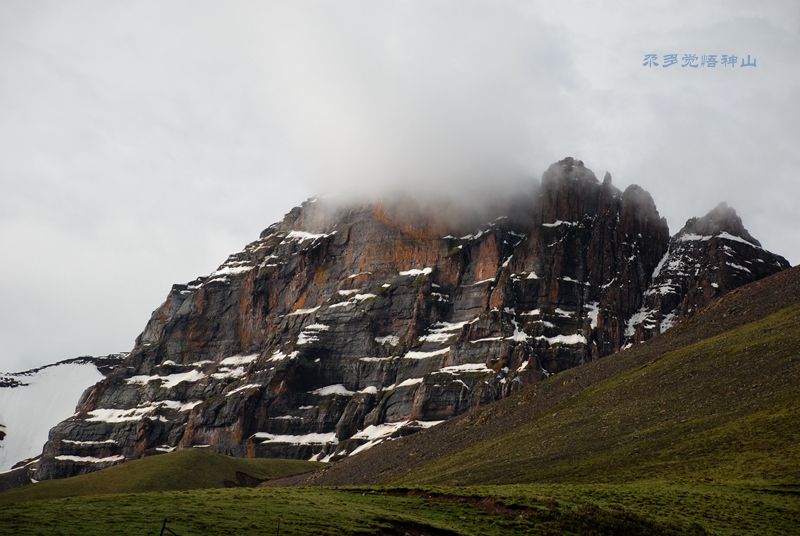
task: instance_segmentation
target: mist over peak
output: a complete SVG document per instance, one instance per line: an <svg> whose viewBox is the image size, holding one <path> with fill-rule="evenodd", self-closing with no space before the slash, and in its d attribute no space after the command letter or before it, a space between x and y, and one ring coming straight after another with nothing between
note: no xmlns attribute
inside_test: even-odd
<svg viewBox="0 0 800 536"><path fill-rule="evenodd" d="M354 12L324 9L309 15L304 9L283 11L271 30L265 51L278 108L268 108L283 134L278 141L292 171L310 182L317 191L364 200L399 195L419 198L480 198L499 189L515 190L537 176L552 160L554 131L579 127L578 109L565 114L565 89L572 85L575 74L567 57L567 45L555 39L556 28L536 18L519 4L504 1L491 8L481 2L442 2L424 17L408 4L394 5L390 19L373 6ZM547 77L558 82L541 84L541 65L547 64ZM287 24L301 16L303 24Z"/></svg>
<svg viewBox="0 0 800 536"><path fill-rule="evenodd" d="M4 194L0 200L0 246L14 260L0 270L0 297L8 306L0 324L10 369L21 369L83 353L106 354L125 348L169 283L218 266L220 256L234 250L300 200L315 194L335 194L350 203L411 199L446 214L450 205L483 208L532 194L545 169L572 154L598 173L613 169L613 189L637 183L650 192L673 229L726 198L768 248L798 259L796 171L800 166L799 70L795 69L800 7L789 0L757 5L742 0L680 4L659 0L618 5L578 2L446 0L435 2L193 2L153 3L81 2L52 5L10 0L0 6L0 117L0 136L6 150L0 166ZM641 66L643 53L752 54L759 66L753 69L649 69ZM43 251L61 262L58 274L39 260ZM52 327L49 338L38 337L43 322Z"/></svg>

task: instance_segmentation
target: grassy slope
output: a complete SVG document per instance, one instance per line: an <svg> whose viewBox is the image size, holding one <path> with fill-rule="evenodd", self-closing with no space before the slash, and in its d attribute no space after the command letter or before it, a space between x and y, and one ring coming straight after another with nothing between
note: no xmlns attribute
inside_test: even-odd
<svg viewBox="0 0 800 536"><path fill-rule="evenodd" d="M404 483L439 484L517 483L538 481L569 482L624 482L638 479L703 480L725 481L751 480L800 485L800 304L781 310L763 319L660 356L642 366L623 372L584 390L580 394L504 434L491 438L419 467L397 480Z"/></svg>
<svg viewBox="0 0 800 536"><path fill-rule="evenodd" d="M237 471L262 480L313 471L320 464L299 460L265 459L244 459L225 456L202 449L186 449L175 452L132 461L100 471L66 479L46 481L0 493L0 504L14 502L91 495L131 493L150 491L184 490L202 488L224 487L226 481L235 482Z"/></svg>
<svg viewBox="0 0 800 536"><path fill-rule="evenodd" d="M169 527L180 535L276 534L280 523L280 534L453 534L476 535L533 534L738 534L781 535L797 533L800 521L796 496L779 493L764 493L760 489L710 484L673 484L636 482L627 484L536 484L450 488L431 487L424 493L397 490L309 488L234 488L87 496L5 504L0 507L0 534L38 534L125 535L158 534L163 519L169 519Z"/></svg>
<svg viewBox="0 0 800 536"><path fill-rule="evenodd" d="M593 507L585 503L577 507L570 503L526 497L524 503L513 503L513 509L482 499L412 494L387 495L379 493L346 491L322 488L237 488L83 497L3 505L0 525L0 534L80 534L84 536L113 534L126 535L158 534L163 519L168 519L169 528L182 536L193 534L218 535L241 534L435 534L495 535L520 534L585 534L590 531L595 534L686 534L686 527L646 520L634 514Z"/></svg>

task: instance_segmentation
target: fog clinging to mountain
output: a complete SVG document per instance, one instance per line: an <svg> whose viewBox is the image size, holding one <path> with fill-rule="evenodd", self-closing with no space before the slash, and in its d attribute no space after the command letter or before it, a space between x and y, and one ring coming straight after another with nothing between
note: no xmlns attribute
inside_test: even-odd
<svg viewBox="0 0 800 536"><path fill-rule="evenodd" d="M751 2L485 2L455 1L429 2L44 2L8 1L0 5L0 136L5 151L0 163L0 244L5 260L0 271L0 341L0 370L20 369L79 355L127 350L172 283L207 273L305 197L320 193L354 199L398 195L458 198L474 203L487 195L529 187L552 162L569 155L582 159L600 178L607 169L621 188L637 182L650 192L675 233L689 217L702 215L723 200L736 208L750 232L771 250L797 263L800 257L797 229L800 125L800 75L794 58L800 47L800 4L779 0L759 7ZM757 58L757 68L648 68L641 65L646 53L751 54Z"/></svg>

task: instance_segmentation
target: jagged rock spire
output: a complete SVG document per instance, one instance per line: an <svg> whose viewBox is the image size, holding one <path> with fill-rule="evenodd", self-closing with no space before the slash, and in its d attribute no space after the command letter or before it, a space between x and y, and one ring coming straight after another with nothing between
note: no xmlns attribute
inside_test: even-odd
<svg viewBox="0 0 800 536"><path fill-rule="evenodd" d="M752 236L745 228L740 218L734 208L730 207L726 202L721 202L704 216L699 218L690 218L678 234L690 233L707 236L714 235L725 232L744 239L760 247L761 243Z"/></svg>
<svg viewBox="0 0 800 536"><path fill-rule="evenodd" d="M789 267L788 261L763 249L760 244L743 226L741 219L733 208L722 202L703 217L689 219L684 226L670 241L668 250L654 271L651 283L645 294L644 304L626 323L626 338L628 343L644 340L671 327L678 319L692 313L715 298L737 287Z"/></svg>

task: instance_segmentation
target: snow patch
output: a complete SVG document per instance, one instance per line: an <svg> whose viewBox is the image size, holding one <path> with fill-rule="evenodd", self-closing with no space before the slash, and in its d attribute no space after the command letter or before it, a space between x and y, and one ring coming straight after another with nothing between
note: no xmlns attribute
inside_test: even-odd
<svg viewBox="0 0 800 536"><path fill-rule="evenodd" d="M714 237L710 235L699 235L691 233L686 233L677 239L682 242L693 241L705 241L709 240Z"/></svg>
<svg viewBox="0 0 800 536"><path fill-rule="evenodd" d="M383 345L387 344L391 346L397 346L400 342L399 337L394 335L385 335L387 336L377 337L374 338L375 342Z"/></svg>
<svg viewBox="0 0 800 536"><path fill-rule="evenodd" d="M101 458L86 456L58 455L54 459L62 461L69 461L77 463L90 463L95 464L114 463L124 461L124 456L120 455L112 456Z"/></svg>
<svg viewBox="0 0 800 536"><path fill-rule="evenodd" d="M390 423L386 423L375 425L371 425L358 432L351 437L354 439L359 439L372 440L386 438L405 425L410 421L399 421L401 422Z"/></svg>
<svg viewBox="0 0 800 536"><path fill-rule="evenodd" d="M352 456L369 449L378 444L386 440L403 428L410 425L415 425L426 429L440 424L445 421L415 421L402 421L394 423L385 423L377 425L371 425L351 437L357 439L367 440L367 443L361 445L347 455Z"/></svg>
<svg viewBox="0 0 800 536"><path fill-rule="evenodd" d="M497 337L489 337L468 341L472 344L491 342L500 341L498 340L503 340L503 337L499 336Z"/></svg>
<svg viewBox="0 0 800 536"><path fill-rule="evenodd" d="M347 301L338 302L333 304L329 305L329 310L330 308L351 307L357 304L355 303L357 302L347 300Z"/></svg>
<svg viewBox="0 0 800 536"><path fill-rule="evenodd" d="M516 319L511 320L514 327L514 332L512 336L505 338L508 340L512 340L518 342L525 342L531 337L523 331L520 327Z"/></svg>
<svg viewBox="0 0 800 536"><path fill-rule="evenodd" d="M341 290L337 291L338 294L342 296L348 296L359 293L361 289L350 289L346 290Z"/></svg>
<svg viewBox="0 0 800 536"><path fill-rule="evenodd" d="M741 265L735 263L727 262L726 263L726 264L736 269L750 273L752 273L751 270Z"/></svg>
<svg viewBox="0 0 800 536"><path fill-rule="evenodd" d="M144 385L153 381L161 381L161 388L171 388L183 382L196 382L206 377L205 373L195 370L182 373L177 373L164 376L154 375L156 376L139 375L130 377L125 380L127 384L139 384Z"/></svg>
<svg viewBox="0 0 800 536"><path fill-rule="evenodd" d="M286 316L289 316L307 315L313 313L320 309L320 305L312 308L298 309L291 312Z"/></svg>
<svg viewBox="0 0 800 536"><path fill-rule="evenodd" d="M441 373L455 374L463 372L480 373L494 373L495 371L489 368L483 363L466 363L468 364L457 365L445 367L437 371Z"/></svg>
<svg viewBox="0 0 800 536"><path fill-rule="evenodd" d="M675 321L676 314L673 312L664 316L660 324L660 334L668 330L674 325Z"/></svg>
<svg viewBox="0 0 800 536"><path fill-rule="evenodd" d="M186 402L172 401L159 401L148 404L126 409L99 408L88 412L89 417L85 419L88 422L95 422L118 423L137 421L149 416L157 410L163 407L181 412L189 411L196 406L202 403L201 401ZM160 420L167 421L164 417L160 417L156 420Z"/></svg>
<svg viewBox="0 0 800 536"><path fill-rule="evenodd" d="M433 272L431 267L426 267L422 269L412 269L404 271L400 271L399 274L401 276L412 276L427 275Z"/></svg>
<svg viewBox="0 0 800 536"><path fill-rule="evenodd" d="M732 241L734 241L746 244L754 248L758 249L762 249L761 247L742 238L731 234L726 232L722 232L717 235L720 238Z"/></svg>
<svg viewBox="0 0 800 536"><path fill-rule="evenodd" d="M106 440L94 441L80 441L76 440L62 439L61 442L65 444L73 445L78 446L100 446L109 445L113 446L118 445L117 441L110 439Z"/></svg>
<svg viewBox="0 0 800 536"><path fill-rule="evenodd" d="M270 362L274 362L281 361L287 359L292 359L296 358L299 353L298 351L291 352L289 355L280 350L275 352L274 352L272 356L266 361Z"/></svg>
<svg viewBox="0 0 800 536"><path fill-rule="evenodd" d="M455 332L461 329L465 326L478 320L477 318L470 321L465 321L456 323L440 322L433 324L428 334L419 337L419 340L423 342L429 342L442 343L446 342L453 337L458 336Z"/></svg>
<svg viewBox="0 0 800 536"><path fill-rule="evenodd" d="M354 391L349 390L342 384L336 384L327 386L311 391L311 393L321 396L331 396L335 395L342 396L351 396L355 394Z"/></svg>
<svg viewBox="0 0 800 536"><path fill-rule="evenodd" d="M656 287L652 287L648 288L645 292L645 297L657 293L663 296L664 295L672 294L677 292L676 289L677 287L670 283L663 284Z"/></svg>
<svg viewBox="0 0 800 536"><path fill-rule="evenodd" d="M229 275L235 275L249 272L253 270L255 266L226 266L224 265L207 277L212 278L218 278Z"/></svg>
<svg viewBox="0 0 800 536"><path fill-rule="evenodd" d="M635 327L649 319L649 318L652 313L653 312L642 307L641 309L632 315L626 323L625 337L632 337L635 333Z"/></svg>
<svg viewBox="0 0 800 536"><path fill-rule="evenodd" d="M274 434L263 432L254 433L251 438L256 439L260 439L262 443L285 443L297 445L302 445L337 444L338 440L335 432L325 433L311 433L298 435L278 434Z"/></svg>
<svg viewBox="0 0 800 536"><path fill-rule="evenodd" d="M544 340L548 342L548 344L561 344L565 345L588 344L586 339L582 334L562 335L561 334L553 337L539 336L535 338L538 340Z"/></svg>
<svg viewBox="0 0 800 536"><path fill-rule="evenodd" d="M336 231L326 234L322 233L318 234L302 231L293 230L286 235L281 243L285 243L288 241L292 241L303 242L309 240L316 240L334 235Z"/></svg>
<svg viewBox="0 0 800 536"><path fill-rule="evenodd" d="M0 444L0 471L8 469L19 461L38 455L47 439L51 428L72 415L76 403L86 388L101 380L103 376L92 363L70 363L45 368L24 377L24 385L0 388L0 421L4 426L5 438Z"/></svg>
<svg viewBox="0 0 800 536"><path fill-rule="evenodd" d="M315 342L319 340L318 336L320 332L329 330L329 326L322 324L310 324L304 328L302 332L298 335L297 344L300 345L304 345Z"/></svg>
<svg viewBox="0 0 800 536"><path fill-rule="evenodd" d="M403 387L407 387L419 384L423 382L424 378L420 377L418 378L410 378L403 381L398 384L393 384L385 388L385 390L389 390Z"/></svg>
<svg viewBox="0 0 800 536"><path fill-rule="evenodd" d="M222 367L219 372L214 373L210 376L215 379L226 379L231 378L233 379L238 378L244 375L245 371L243 367L239 367L232 369L227 369L226 367Z"/></svg>
<svg viewBox="0 0 800 536"><path fill-rule="evenodd" d="M660 273L665 263L669 257L670 253L669 248L666 253L662 257L659 262L656 266L653 272L651 277L651 281L655 280L655 279Z"/></svg>
<svg viewBox="0 0 800 536"><path fill-rule="evenodd" d="M411 351L402 356L405 359L424 359L437 356L444 355L450 352L449 347L438 350L425 352L421 351Z"/></svg>
<svg viewBox="0 0 800 536"><path fill-rule="evenodd" d="M225 394L226 397L237 393L246 390L262 387L262 385L260 384L247 384L242 386L241 386L234 389L230 391Z"/></svg>
<svg viewBox="0 0 800 536"><path fill-rule="evenodd" d="M590 321L590 327L593 329L597 327L597 321L599 310L599 302L591 302L586 305L587 309L587 316Z"/></svg>
<svg viewBox="0 0 800 536"><path fill-rule="evenodd" d="M234 366L246 364L251 363L258 359L259 354L253 354L249 355L237 355L226 358L219 362L221 366Z"/></svg>

